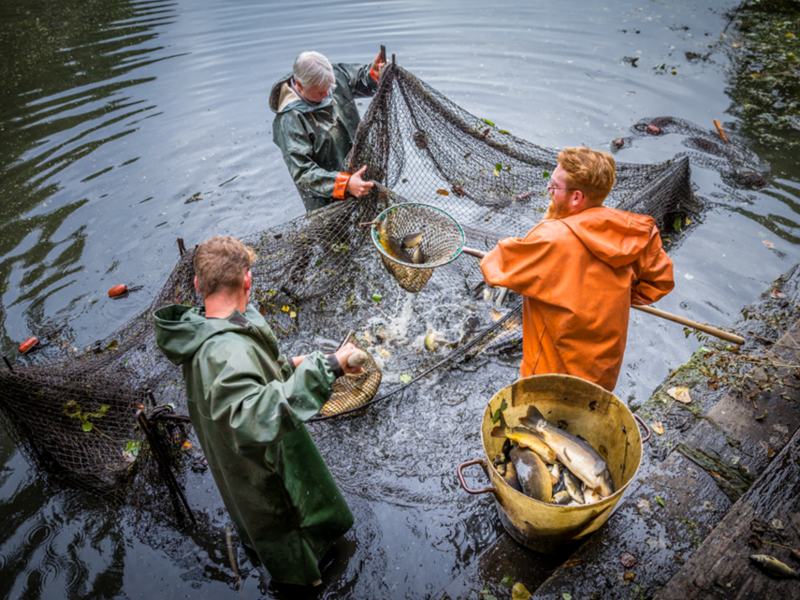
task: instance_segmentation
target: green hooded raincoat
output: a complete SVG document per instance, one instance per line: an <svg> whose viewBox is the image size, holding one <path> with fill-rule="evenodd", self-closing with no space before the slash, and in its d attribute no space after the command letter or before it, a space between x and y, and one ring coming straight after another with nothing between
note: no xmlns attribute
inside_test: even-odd
<svg viewBox="0 0 800 600"><path fill-rule="evenodd" d="M370 75L371 65L334 64L333 68L336 82L334 92L318 104L309 104L292 91L288 83L292 76L288 74L272 86L269 102L270 108L276 113L273 123L273 140L279 146L291 176L297 186L307 210L313 210L331 203L334 199L334 191L337 175L346 169L345 160L352 146L360 118L354 98L373 96L378 84ZM343 199L344 195L340 192L337 199Z"/></svg>
<svg viewBox="0 0 800 600"><path fill-rule="evenodd" d="M279 352L276 338L262 316L249 305L244 316L237 310L227 319L206 319L201 308L173 305L154 312L157 344L171 362L183 368L191 421L227 508L243 542L254 549L274 580L306 586L320 579L317 560L353 523L352 514L304 425L327 402L335 376L328 359L320 352L311 353L295 370Z"/></svg>

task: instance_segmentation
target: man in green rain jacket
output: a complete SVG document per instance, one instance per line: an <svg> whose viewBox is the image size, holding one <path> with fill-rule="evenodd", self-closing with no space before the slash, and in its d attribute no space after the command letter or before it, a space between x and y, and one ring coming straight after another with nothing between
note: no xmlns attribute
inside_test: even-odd
<svg viewBox="0 0 800 600"><path fill-rule="evenodd" d="M276 113L273 123L273 140L281 149L283 157L306 207L310 211L345 198L345 193L359 198L368 192L374 183L361 179L366 165L351 175L345 172L345 160L353 144L355 133L360 121L354 98L372 96L377 88L377 81L385 63L379 55L371 65L331 64L323 55L316 52L302 52L295 61L292 74L282 77L272 88L269 101L270 108Z"/></svg>
<svg viewBox="0 0 800 600"><path fill-rule="evenodd" d="M252 250L234 238L215 237L199 246L194 256L195 284L204 300L205 307L168 306L154 312L157 344L169 360L183 368L191 422L225 504L243 542L254 549L274 580L299 585L317 584L321 579L317 564L325 551L354 524L352 514L303 423L318 413L331 394L331 386L337 376L361 371L346 366L348 357L357 349L350 343L327 358L319 351L287 361L279 352L275 336L260 313L248 304L252 277L249 269L256 257Z"/></svg>

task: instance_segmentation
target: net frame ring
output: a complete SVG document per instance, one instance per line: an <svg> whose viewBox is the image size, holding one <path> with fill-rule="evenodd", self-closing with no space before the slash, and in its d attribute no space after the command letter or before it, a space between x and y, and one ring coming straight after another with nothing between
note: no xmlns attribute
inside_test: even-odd
<svg viewBox="0 0 800 600"><path fill-rule="evenodd" d="M371 228L371 239L380 256L385 267L403 289L416 293L424 287L432 275L434 269L451 263L460 256L466 244L466 234L463 228L454 217L440 208L428 204L418 203L404 203L389 207L379 214ZM399 238L420 229L436 229L432 232L438 242L429 241L423 234L422 246L426 256L436 256L432 261L419 264L408 263L392 257L381 244L377 226L393 213L397 216L390 218L390 233ZM435 248L434 244L441 245L442 240L446 248Z"/></svg>

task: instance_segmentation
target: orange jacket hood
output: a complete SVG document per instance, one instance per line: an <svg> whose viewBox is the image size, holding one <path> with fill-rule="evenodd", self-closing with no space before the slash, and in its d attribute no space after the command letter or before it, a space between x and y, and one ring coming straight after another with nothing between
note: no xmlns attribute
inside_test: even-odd
<svg viewBox="0 0 800 600"><path fill-rule="evenodd" d="M630 213L606 207L597 207L584 210L580 213L565 218L561 220L595 257L614 268L630 265L642 254L650 243L655 222L652 217ZM597 218L602 215L602 220Z"/></svg>

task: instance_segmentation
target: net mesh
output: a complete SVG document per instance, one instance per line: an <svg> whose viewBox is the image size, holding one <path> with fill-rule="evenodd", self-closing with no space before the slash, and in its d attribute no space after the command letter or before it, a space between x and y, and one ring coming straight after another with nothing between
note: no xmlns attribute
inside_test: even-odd
<svg viewBox="0 0 800 600"><path fill-rule="evenodd" d="M350 340L373 355L362 376L341 378L321 414L330 416L362 406L374 398L382 379L391 388L402 389L412 374L426 373L448 362L441 360L443 349L458 356L514 348L521 339L518 297L510 297L504 306L484 291L493 308L479 311L482 279L475 259L464 257L438 269L414 269L390 260L370 242L371 228L359 224L373 221L389 207L418 202L443 210L461 224L468 246L488 251L501 237L522 236L539 221L547 207L546 181L556 166L557 151L536 146L485 120L473 116L396 64L389 64L360 127L347 166L349 173L367 164L366 178L379 182L366 198L343 200L243 240L256 251L251 299L276 332L286 353L312 349L319 334L340 339L348 330L359 330ZM135 470L154 473L141 463L150 454L134 420L138 407L173 404L179 413L186 413L185 390L180 369L169 363L156 346L151 312L169 304L202 304L193 284L193 249L185 251L163 288L147 309L102 341L86 349L76 350L65 333L32 356L18 359L13 370L0 370L0 411L5 426L24 449L44 470L73 485L105 493L127 490ZM739 187L759 185L738 142L726 146L708 132L677 119L661 118L661 130L685 133L688 153L652 166L617 163L617 183L605 204L653 217L663 233L696 208L689 159L714 166ZM397 300L401 312L409 312L401 341L394 339L380 298L397 293L397 285L381 268L379 258L405 288L419 293ZM422 250L434 260L435 229L429 217L394 232L399 236L426 226ZM159 428L174 458L185 436L171 423ZM646 135L648 120L633 126L631 137ZM427 339L426 327L448 332L448 336ZM435 311L445 297L465 299ZM406 341L424 338L428 352ZM421 305L427 311L425 319L412 317ZM427 271L424 283L407 281ZM413 272L412 276L397 275L397 267Z"/></svg>

